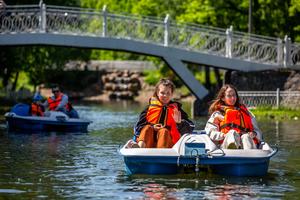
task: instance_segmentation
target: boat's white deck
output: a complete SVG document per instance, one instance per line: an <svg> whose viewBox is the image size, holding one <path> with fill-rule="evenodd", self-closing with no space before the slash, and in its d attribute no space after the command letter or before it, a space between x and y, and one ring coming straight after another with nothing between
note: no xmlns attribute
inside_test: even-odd
<svg viewBox="0 0 300 200"><path fill-rule="evenodd" d="M176 157L185 155L185 143L205 143L205 148L208 155L215 156L219 156L223 154L226 157L234 157L255 158L266 157L270 155L274 150L266 143L263 145L262 149L252 149L248 150L240 149L219 149L210 139L207 135L203 134L200 135L196 134L187 134L182 136L180 140L171 148L128 148L128 142L119 152L124 156L176 156Z"/></svg>

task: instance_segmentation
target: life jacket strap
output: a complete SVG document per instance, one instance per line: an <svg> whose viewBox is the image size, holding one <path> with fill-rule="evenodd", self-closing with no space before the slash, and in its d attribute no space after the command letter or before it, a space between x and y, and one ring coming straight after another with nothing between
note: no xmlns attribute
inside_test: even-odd
<svg viewBox="0 0 300 200"><path fill-rule="evenodd" d="M243 127L239 125L232 123L225 123L227 124L223 124L220 128L221 130L227 127L233 128L237 128L241 130L242 131L246 132L250 132L252 131L248 128Z"/></svg>
<svg viewBox="0 0 300 200"><path fill-rule="evenodd" d="M168 129L170 131L171 130L171 126L167 125L165 125L164 128ZM153 127L155 124L147 122L149 123L146 123Z"/></svg>

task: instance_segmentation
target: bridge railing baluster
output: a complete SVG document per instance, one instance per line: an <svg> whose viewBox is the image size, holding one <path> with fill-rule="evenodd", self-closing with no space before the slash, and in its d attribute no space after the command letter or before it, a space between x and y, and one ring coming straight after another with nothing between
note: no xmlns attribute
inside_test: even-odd
<svg viewBox="0 0 300 200"><path fill-rule="evenodd" d="M164 46L168 46L169 44L169 25L170 21L169 18L169 14L167 14L164 20Z"/></svg>
<svg viewBox="0 0 300 200"><path fill-rule="evenodd" d="M284 57L283 52L283 43L281 39L279 37L277 40L277 63L279 66L283 66L283 55Z"/></svg>
<svg viewBox="0 0 300 200"><path fill-rule="evenodd" d="M284 39L285 43L284 48L284 67L290 66L291 62L290 64L291 60L291 39L286 35Z"/></svg>
<svg viewBox="0 0 300 200"><path fill-rule="evenodd" d="M229 58L232 58L232 36L233 26L229 26L231 27L228 29L226 29L226 54L225 56Z"/></svg>
<svg viewBox="0 0 300 200"><path fill-rule="evenodd" d="M40 31L41 33L45 33L46 31L46 6L41 0L40 9L40 21L39 19L40 23Z"/></svg>
<svg viewBox="0 0 300 200"><path fill-rule="evenodd" d="M108 6L104 5L102 11L103 16L102 29L102 37L106 37L107 35L107 7Z"/></svg>

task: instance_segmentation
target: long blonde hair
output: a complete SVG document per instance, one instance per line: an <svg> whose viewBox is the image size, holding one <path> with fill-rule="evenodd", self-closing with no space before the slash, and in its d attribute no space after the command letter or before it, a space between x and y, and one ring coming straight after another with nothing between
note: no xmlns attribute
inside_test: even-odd
<svg viewBox="0 0 300 200"><path fill-rule="evenodd" d="M218 93L216 97L212 102L212 103L209 108L209 114L211 114L217 110L219 110L219 107L223 105L225 105L225 103L222 99L225 97L225 93L228 88L230 88L234 90L236 94L237 99L234 106L239 107L241 103L240 102L240 101L237 90L233 85L229 84L226 84L222 86Z"/></svg>

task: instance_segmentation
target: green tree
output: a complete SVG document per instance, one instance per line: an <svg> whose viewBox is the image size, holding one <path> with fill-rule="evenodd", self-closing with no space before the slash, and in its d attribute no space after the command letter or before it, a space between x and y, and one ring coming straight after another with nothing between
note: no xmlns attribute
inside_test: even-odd
<svg viewBox="0 0 300 200"><path fill-rule="evenodd" d="M2 87L6 88L8 85L13 76L16 75L15 77L18 78L18 75L15 74L22 70L22 64L24 59L25 61L24 54L24 49L21 47L0 47L0 66L1 64L0 71L0 77L2 80ZM12 82L17 83L17 79ZM15 86L10 89L15 90Z"/></svg>
<svg viewBox="0 0 300 200"><path fill-rule="evenodd" d="M45 3L49 5L53 5L70 6L80 6L80 0L70 0L66 1L58 0L43 0L43 3ZM38 0L7 0L3 0L9 5L23 5L30 4L34 5L35 4L39 4L40 1Z"/></svg>
<svg viewBox="0 0 300 200"><path fill-rule="evenodd" d="M82 49L63 47L32 47L27 49L26 58L27 58L23 63L27 66L22 69L29 75L30 81L34 86L34 89L38 85L44 83L45 77L51 68L52 73L61 73L66 63L71 60L79 60L88 61L90 57L90 49Z"/></svg>
<svg viewBox="0 0 300 200"><path fill-rule="evenodd" d="M300 25L299 21L300 15L300 0L291 0L289 4L289 15L290 21L289 19L290 31L290 35L293 41L300 42Z"/></svg>

